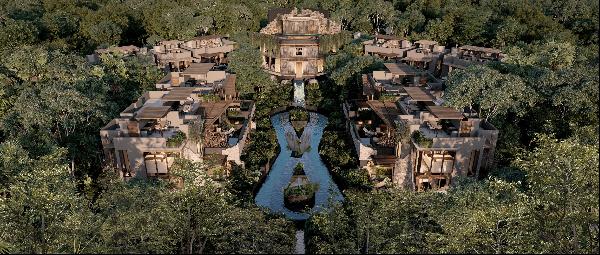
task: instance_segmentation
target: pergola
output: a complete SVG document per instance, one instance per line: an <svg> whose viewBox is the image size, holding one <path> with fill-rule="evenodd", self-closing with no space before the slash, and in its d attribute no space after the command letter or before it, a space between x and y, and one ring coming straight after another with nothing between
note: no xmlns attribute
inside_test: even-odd
<svg viewBox="0 0 600 255"><path fill-rule="evenodd" d="M143 107L135 116L136 119L141 120L153 120L162 118L166 116L172 107L168 106L163 106L153 107L147 106L149 107Z"/></svg>
<svg viewBox="0 0 600 255"><path fill-rule="evenodd" d="M422 102L433 102L434 99L432 95L421 87L404 87L404 89L408 95L413 101Z"/></svg>
<svg viewBox="0 0 600 255"><path fill-rule="evenodd" d="M162 97L162 100L167 101L183 101L187 99L192 94L195 89L196 88L190 87L177 87L173 88L166 94Z"/></svg>
<svg viewBox="0 0 600 255"><path fill-rule="evenodd" d="M435 117L439 119L454 120L461 120L465 118L464 115L453 108L449 107L439 106L427 106L427 108L431 114Z"/></svg>

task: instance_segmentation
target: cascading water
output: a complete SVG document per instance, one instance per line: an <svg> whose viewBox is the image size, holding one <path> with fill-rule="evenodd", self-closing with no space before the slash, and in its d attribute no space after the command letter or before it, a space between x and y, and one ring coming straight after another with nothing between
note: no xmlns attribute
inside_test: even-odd
<svg viewBox="0 0 600 255"><path fill-rule="evenodd" d="M303 107L305 106L305 98L304 81L302 80L294 80L294 100L293 104L294 106Z"/></svg>

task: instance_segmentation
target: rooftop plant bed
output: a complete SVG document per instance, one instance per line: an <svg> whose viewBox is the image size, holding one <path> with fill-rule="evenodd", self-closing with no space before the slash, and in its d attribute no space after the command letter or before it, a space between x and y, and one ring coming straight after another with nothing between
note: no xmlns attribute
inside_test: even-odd
<svg viewBox="0 0 600 255"><path fill-rule="evenodd" d="M174 135L167 139L166 142L167 147L179 147L186 139L186 135L185 133L181 131L177 131Z"/></svg>
<svg viewBox="0 0 600 255"><path fill-rule="evenodd" d="M293 175L305 175L304 168L303 169L303 165L304 164L301 163L297 164L294 168Z"/></svg>
<svg viewBox="0 0 600 255"><path fill-rule="evenodd" d="M433 140L434 139L425 137L420 131L414 131L412 135L412 137L417 145L424 148L431 148L433 143Z"/></svg>

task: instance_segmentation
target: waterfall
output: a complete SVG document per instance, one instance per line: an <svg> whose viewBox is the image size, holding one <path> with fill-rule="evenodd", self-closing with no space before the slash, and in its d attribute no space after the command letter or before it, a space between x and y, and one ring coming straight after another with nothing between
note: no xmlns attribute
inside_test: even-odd
<svg viewBox="0 0 600 255"><path fill-rule="evenodd" d="M293 105L296 106L301 107L305 107L305 98L304 81L302 80L294 80L294 100Z"/></svg>

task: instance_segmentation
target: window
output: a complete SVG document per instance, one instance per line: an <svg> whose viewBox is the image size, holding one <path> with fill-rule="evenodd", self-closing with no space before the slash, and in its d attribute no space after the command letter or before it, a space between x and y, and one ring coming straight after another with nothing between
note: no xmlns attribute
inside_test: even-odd
<svg viewBox="0 0 600 255"><path fill-rule="evenodd" d="M303 48L296 48L296 56L302 56L303 54Z"/></svg>

